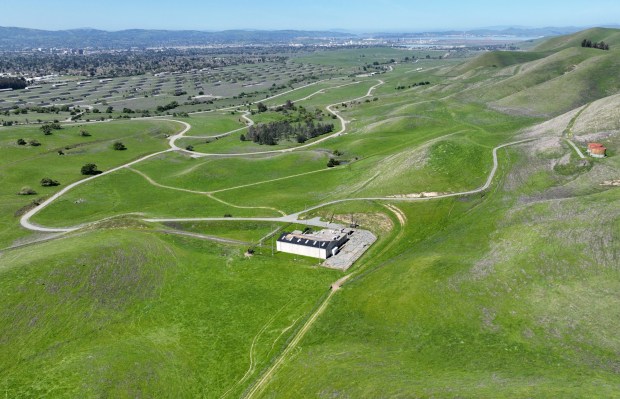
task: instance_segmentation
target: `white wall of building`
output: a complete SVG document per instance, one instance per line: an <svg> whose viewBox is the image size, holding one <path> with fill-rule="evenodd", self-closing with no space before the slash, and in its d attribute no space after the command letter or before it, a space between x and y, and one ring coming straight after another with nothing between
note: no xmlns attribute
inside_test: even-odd
<svg viewBox="0 0 620 399"><path fill-rule="evenodd" d="M283 252L304 256L322 259L327 259L327 253L326 249L312 247L283 242L277 241L277 250Z"/></svg>

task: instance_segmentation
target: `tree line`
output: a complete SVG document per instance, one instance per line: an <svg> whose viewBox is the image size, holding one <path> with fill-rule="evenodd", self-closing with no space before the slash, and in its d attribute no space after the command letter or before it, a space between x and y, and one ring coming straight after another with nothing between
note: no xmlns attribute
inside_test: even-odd
<svg viewBox="0 0 620 399"><path fill-rule="evenodd" d="M27 83L25 79L24 78L12 77L0 77L0 89L8 89L19 90L24 89L27 87Z"/></svg>
<svg viewBox="0 0 620 399"><path fill-rule="evenodd" d="M589 39L584 39L581 43L581 47L589 48L593 48L605 50L609 50L609 44L604 42L604 41L597 42L593 42Z"/></svg>
<svg viewBox="0 0 620 399"><path fill-rule="evenodd" d="M247 136L242 134L240 137L241 141L249 140L262 145L277 145L279 140L286 139L294 139L299 143L303 143L308 140L315 137L332 132L334 128L333 124L314 123L313 121L309 121L304 124L292 124L287 121L277 121L264 124L259 124L249 127Z"/></svg>
<svg viewBox="0 0 620 399"><path fill-rule="evenodd" d="M405 89L419 86L430 85L430 82L428 81L420 81L422 82L415 83L411 85L407 86L403 85L400 85L396 87L396 90L403 90Z"/></svg>

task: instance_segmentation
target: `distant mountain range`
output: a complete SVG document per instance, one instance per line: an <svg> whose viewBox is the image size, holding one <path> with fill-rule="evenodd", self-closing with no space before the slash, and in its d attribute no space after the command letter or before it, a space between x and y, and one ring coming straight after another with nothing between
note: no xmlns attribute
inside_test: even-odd
<svg viewBox="0 0 620 399"><path fill-rule="evenodd" d="M0 50L18 50L32 48L83 48L120 49L134 47L168 47L235 44L269 44L325 42L331 40L358 39L371 37L392 38L405 38L409 37L470 35L479 36L501 35L523 37L557 36L576 32L584 28L573 27L519 28L509 27L489 28L465 31L455 31L406 33L391 32L387 33L359 34L335 30L331 31L263 30L231 30L215 32L188 30L173 31L169 30L149 30L137 29L117 31L107 31L87 28L55 31L10 27L0 27Z"/></svg>
<svg viewBox="0 0 620 399"><path fill-rule="evenodd" d="M462 31L456 30L432 32L406 33L392 33L374 34L383 37L405 37L442 36L457 36L461 35L484 36L503 36L526 37L546 37L557 36L575 33L584 29L583 27L552 27L536 28L514 27L503 27L499 28L486 28Z"/></svg>

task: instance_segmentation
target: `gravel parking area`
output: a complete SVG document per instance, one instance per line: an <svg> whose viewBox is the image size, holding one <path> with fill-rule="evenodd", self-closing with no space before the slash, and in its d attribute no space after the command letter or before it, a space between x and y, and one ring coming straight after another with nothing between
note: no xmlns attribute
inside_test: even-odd
<svg viewBox="0 0 620 399"><path fill-rule="evenodd" d="M354 231L351 235L349 241L343 246L338 254L327 259L322 265L325 267L342 270L346 270L354 264L377 239L375 235L369 231L365 230L354 229Z"/></svg>

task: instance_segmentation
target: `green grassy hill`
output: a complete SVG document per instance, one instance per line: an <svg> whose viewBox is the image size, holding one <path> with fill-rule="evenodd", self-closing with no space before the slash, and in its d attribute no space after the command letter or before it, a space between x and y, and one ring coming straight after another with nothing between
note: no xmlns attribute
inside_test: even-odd
<svg viewBox="0 0 620 399"><path fill-rule="evenodd" d="M615 48L620 44L620 30L610 29L593 29L576 34L550 39L537 46L532 52L495 52L483 54L468 62L443 72L451 78L443 91L454 92L456 97L466 100L490 104L496 109L513 114L546 117L556 116L575 108L616 93L620 88L620 76L616 72L620 64ZM598 42L603 40L611 46L610 51L581 47L581 42L585 37Z"/></svg>
<svg viewBox="0 0 620 399"><path fill-rule="evenodd" d="M454 72L459 73L464 73L479 68L501 68L536 60L545 57L546 54L541 52L509 51L492 51L483 54L465 63L454 68Z"/></svg>
<svg viewBox="0 0 620 399"><path fill-rule="evenodd" d="M417 204L395 203L409 221L400 236L377 262L372 271L350 282L302 343L302 349L284 365L258 397L316 397L541 397L616 397L620 378L614 364L620 341L613 331L620 319L612 310L620 304L619 237L620 233L619 190L599 186L600 182L618 175L620 164L617 155L581 168L573 150L558 139L565 129L564 116L526 130L525 134L545 140L502 152L502 172L495 189L486 196ZM608 125L597 131L596 117L617 118L616 96L593 104L573 120L579 132L597 133L613 155L620 146L618 125ZM323 212L347 212L346 207L337 206Z"/></svg>
<svg viewBox="0 0 620 399"><path fill-rule="evenodd" d="M581 34L561 39L534 53L488 53L474 60L426 59L404 62L405 50L333 50L316 55L326 65L363 62L390 57L401 59L373 77L343 77L268 101L271 106L291 99L304 113L320 115L322 122L339 122L323 110L330 104L346 122L344 133L298 151L293 139L272 147L239 140L240 131L214 142L206 137L242 127L239 112L224 111L191 115L182 119L193 126L182 143L195 143L195 151L230 152L287 149L282 153L196 157L180 152L167 152L77 186L37 214L32 221L48 226L72 226L86 221L94 224L56 238L20 228L20 214L79 178L80 165L94 161L103 171L168 148L168 140L182 125L153 119L67 126L47 137L36 126L0 128L0 211L0 392L11 398L49 397L260 398L485 398L571 398L620 396L618 309L620 305L620 190L609 182L620 178L620 83L617 53L558 44L575 42ZM272 221L238 220L234 217L267 217L306 210L333 200L348 200L302 213L304 218L316 217L347 224L353 220L379 237L364 256L346 272L321 268L315 259L273 252L271 233L304 227ZM564 138L571 138L583 152L588 142L598 140L608 148L607 159L580 158ZM526 138L535 140L497 150L499 168L487 191L463 194L483 185L493 167L493 148ZM422 193L461 193L448 198L409 202L393 198ZM217 221L146 222L144 217L220 217ZM291 115L270 111L252 115L257 122L283 120ZM41 187L40 179L47 176L61 181L59 187ZM16 195L24 184L36 188L37 196ZM41 146L17 145L17 138L40 140ZM331 283L348 276L340 290L330 291ZM111 144L120 140L129 147L115 152ZM341 163L327 168L330 157ZM78 135L85 128L92 136Z"/></svg>
<svg viewBox="0 0 620 399"><path fill-rule="evenodd" d="M404 233L412 245L394 251L375 272L350 284L304 341L302 350L274 378L264 397L276 391L281 398L310 397L483 397L505 398L524 397L615 397L620 379L614 365L620 342L613 331L619 320L612 310L619 305L620 276L617 267L618 211L614 205L619 197L611 193L563 201L535 202L508 210L501 203L512 196L502 191L484 205L463 212L461 204L397 205L412 220L425 224L425 228L413 226ZM597 237L605 242L585 250L591 241L587 238L574 242L576 237ZM608 216L599 218L592 215L600 211ZM448 209L452 209L451 218L445 219Z"/></svg>
<svg viewBox="0 0 620 399"><path fill-rule="evenodd" d="M574 70L577 65L591 57L590 53L580 48L571 48L552 54L540 59L515 65L501 70L490 69L485 72L484 70L478 71L480 81L477 86L473 86L462 91L457 96L467 99L486 103L503 99L508 96L527 91L547 82L559 78L566 73ZM536 105L535 101L532 106Z"/></svg>
<svg viewBox="0 0 620 399"><path fill-rule="evenodd" d="M620 58L616 54L593 49L582 49L587 57L582 61L568 66L564 72L553 78L544 81L536 85L497 100L493 105L509 112L525 113L530 115L549 116L557 115L599 99L617 93L620 89L620 75L614 72L620 68Z"/></svg>
<svg viewBox="0 0 620 399"><path fill-rule="evenodd" d="M247 384L246 379L235 385L248 370L261 369L286 340L285 330L294 328L300 316L310 311L335 277L335 272L314 267L312 261L257 255L251 259L244 258L242 247L218 245L203 241L131 229L113 229L92 232L2 254L0 277L2 325L0 329L2 356L0 360L0 385L8 397L133 397L138 393L151 397L219 397L231 388L232 398Z"/></svg>
<svg viewBox="0 0 620 399"><path fill-rule="evenodd" d="M598 42L603 41L609 44L612 51L617 51L620 44L620 30L607 28L594 28L582 31L573 34L549 39L538 45L532 50L541 52L552 51L556 51L568 48L581 46L582 41L585 39L594 42Z"/></svg>

